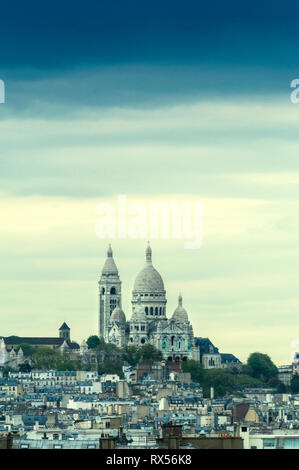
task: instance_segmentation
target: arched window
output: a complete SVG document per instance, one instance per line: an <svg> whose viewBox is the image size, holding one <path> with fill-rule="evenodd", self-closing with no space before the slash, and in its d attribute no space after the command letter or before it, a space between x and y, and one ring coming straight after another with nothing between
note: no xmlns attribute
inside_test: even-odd
<svg viewBox="0 0 299 470"><path fill-rule="evenodd" d="M114 309L115 309L117 304L117 300L115 299L110 299L110 313L111 315Z"/></svg>
<svg viewBox="0 0 299 470"><path fill-rule="evenodd" d="M175 336L172 336L171 339L171 344L173 347L174 344Z"/></svg>
<svg viewBox="0 0 299 470"><path fill-rule="evenodd" d="M153 307L150 307L150 315L153 315Z"/></svg>
<svg viewBox="0 0 299 470"><path fill-rule="evenodd" d="M147 316L148 314L148 307L145 307L145 312Z"/></svg>
<svg viewBox="0 0 299 470"><path fill-rule="evenodd" d="M110 292L111 295L115 295L116 293L116 288L115 287L111 287Z"/></svg>
<svg viewBox="0 0 299 470"><path fill-rule="evenodd" d="M144 344L145 343L145 339L143 337L141 340L141 344Z"/></svg>
<svg viewBox="0 0 299 470"><path fill-rule="evenodd" d="M155 307L155 315L158 315L158 307Z"/></svg>
<svg viewBox="0 0 299 470"><path fill-rule="evenodd" d="M102 287L101 292L102 295L105 294L105 289L106 288Z"/></svg>
<svg viewBox="0 0 299 470"><path fill-rule="evenodd" d="M162 315L162 307L160 307L159 310L159 315Z"/></svg>

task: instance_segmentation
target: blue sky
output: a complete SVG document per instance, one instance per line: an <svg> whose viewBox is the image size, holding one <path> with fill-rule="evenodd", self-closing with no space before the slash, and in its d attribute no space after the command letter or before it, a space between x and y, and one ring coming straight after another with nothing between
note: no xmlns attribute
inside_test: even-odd
<svg viewBox="0 0 299 470"><path fill-rule="evenodd" d="M290 343L297 338L299 298L298 291L298 151L299 107L290 102L290 81L298 77L298 23L299 5L294 2L220 2L90 2L80 3L52 1L48 6L30 2L12 2L1 6L0 33L0 77L6 84L6 103L0 106L0 208L1 212L0 253L2 270L0 276L0 301L1 335L54 335L64 320L71 326L73 338L79 341L97 332L97 285L108 242L95 238L96 204L121 194L142 201L150 197L165 201L171 197L200 200L204 208L204 244L196 253L184 250L181 242L153 241L154 264L164 277L168 298L168 315L172 314L180 290L196 336L207 336L224 352L232 352L244 361L253 349L267 353L278 363L288 363L292 350ZM117 240L111 241L123 283L123 304L127 318L131 316L130 295L135 277L143 265L145 241Z"/></svg>

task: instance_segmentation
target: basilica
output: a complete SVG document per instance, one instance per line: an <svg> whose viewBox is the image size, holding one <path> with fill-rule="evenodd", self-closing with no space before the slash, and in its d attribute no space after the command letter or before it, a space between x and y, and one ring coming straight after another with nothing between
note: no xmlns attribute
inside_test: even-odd
<svg viewBox="0 0 299 470"><path fill-rule="evenodd" d="M116 264L114 260L111 246L109 245L106 259L99 282L99 337L107 342L116 344L119 348L128 345L140 346L149 343L162 351L163 358L167 360L180 361L191 359L199 360L205 368L225 367L224 362L231 362L228 354L222 356L208 338L196 338L186 310L183 306L182 294L178 295L178 304L171 317L167 319L166 312L166 294L163 279L152 263L152 250L148 242L145 255L145 264L135 279L132 294L132 314L128 321L122 307L122 301L121 282Z"/></svg>
<svg viewBox="0 0 299 470"><path fill-rule="evenodd" d="M200 362L205 369L241 367L241 362L232 354L221 354L208 337L195 337L187 312L183 305L182 295L178 294L178 304L171 317L167 319L166 310L166 293L162 277L154 267L152 261L152 251L149 242L145 253L145 264L135 279L132 294L132 314L128 321L122 307L122 297L121 282L118 270L114 260L111 246L109 246L99 282L99 337L108 343L113 343L120 348L130 345L141 346L147 344L151 344L161 351L164 360L179 362L188 359L194 359ZM87 343L84 339L80 345L71 340L70 327L64 322L59 329L57 337L25 337L13 336L0 338L0 367L5 366L16 368L21 364L29 360L23 356L22 344L30 345L33 349L43 346L51 347L74 358L81 356L83 358L92 357L92 350L88 349Z"/></svg>

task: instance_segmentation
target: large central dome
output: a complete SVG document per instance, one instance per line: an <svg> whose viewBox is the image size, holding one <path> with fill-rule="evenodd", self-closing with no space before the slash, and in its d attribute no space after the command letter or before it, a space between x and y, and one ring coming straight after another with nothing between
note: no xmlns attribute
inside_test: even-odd
<svg viewBox="0 0 299 470"><path fill-rule="evenodd" d="M133 293L165 293L164 284L161 276L156 269L152 266L152 252L149 244L146 250L146 266L140 271L135 280L133 291Z"/></svg>

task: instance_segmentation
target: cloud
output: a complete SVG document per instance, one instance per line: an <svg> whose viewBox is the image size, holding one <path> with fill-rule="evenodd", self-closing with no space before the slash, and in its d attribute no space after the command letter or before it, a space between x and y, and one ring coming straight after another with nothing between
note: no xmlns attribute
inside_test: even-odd
<svg viewBox="0 0 299 470"><path fill-rule="evenodd" d="M206 99L174 104L166 100L162 106L137 107L119 106L70 106L68 115L56 111L47 117L47 106L43 104L45 116L32 114L32 107L15 114L3 114L0 123L1 155L0 250L2 269L0 282L2 334L54 335L63 320L71 326L73 338L79 340L97 332L97 283L105 257L107 241L98 239L95 234L96 206L103 201L114 201L117 195L126 194L128 198L139 202L180 200L199 201L204 208L204 235L201 250L183 250L183 240L152 240L154 264L161 273L167 289L168 315L172 314L180 290L196 336L209 336L223 352L233 352L243 360L255 348L267 353L277 361L287 362L294 324L298 309L298 278L296 261L298 253L298 180L297 107L278 98L261 101L247 98L223 100L214 103ZM123 304L128 319L131 313L130 297L134 279L144 262L144 240L116 239L112 241L123 284Z"/></svg>

